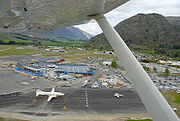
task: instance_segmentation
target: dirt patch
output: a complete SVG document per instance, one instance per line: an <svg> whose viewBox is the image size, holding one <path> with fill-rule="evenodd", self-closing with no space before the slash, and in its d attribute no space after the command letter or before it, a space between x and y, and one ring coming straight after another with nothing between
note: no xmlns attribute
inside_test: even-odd
<svg viewBox="0 0 180 121"><path fill-rule="evenodd" d="M0 117L9 118L25 120L34 121L48 121L50 120L57 121L55 120L60 121L124 121L130 119L151 119L149 115L150 114L145 113L139 114L80 114L68 113L64 114L62 113L59 115L54 115L43 117L33 115L33 116L17 113L1 112ZM52 113L51 111L50 113Z"/></svg>

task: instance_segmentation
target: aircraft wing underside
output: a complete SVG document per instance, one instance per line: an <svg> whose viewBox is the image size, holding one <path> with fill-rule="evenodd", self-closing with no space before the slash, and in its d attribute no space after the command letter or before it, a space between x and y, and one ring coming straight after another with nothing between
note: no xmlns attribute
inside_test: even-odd
<svg viewBox="0 0 180 121"><path fill-rule="evenodd" d="M65 26L74 24L78 24L81 22L86 22L91 19L89 16L97 14L104 14L113 9L130 0L0 0L0 32L19 32L29 30L43 30L54 29Z"/></svg>

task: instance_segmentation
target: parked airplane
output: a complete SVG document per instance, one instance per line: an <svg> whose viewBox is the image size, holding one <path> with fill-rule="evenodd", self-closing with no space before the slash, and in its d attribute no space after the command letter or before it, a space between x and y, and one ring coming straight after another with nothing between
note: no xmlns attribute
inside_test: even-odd
<svg viewBox="0 0 180 121"><path fill-rule="evenodd" d="M124 94L122 93L120 94L116 92L114 95L114 97L115 97L119 98L124 96Z"/></svg>
<svg viewBox="0 0 180 121"><path fill-rule="evenodd" d="M47 92L41 91L38 87L36 90L36 96L43 95L48 95L49 97L47 101L49 101L47 102L51 101L52 98L59 96L64 96L64 94L60 92L55 92L55 88L52 88L51 92Z"/></svg>

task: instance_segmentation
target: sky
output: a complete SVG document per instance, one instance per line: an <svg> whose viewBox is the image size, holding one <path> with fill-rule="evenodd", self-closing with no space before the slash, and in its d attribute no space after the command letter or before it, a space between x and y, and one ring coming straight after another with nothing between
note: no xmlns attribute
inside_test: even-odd
<svg viewBox="0 0 180 121"><path fill-rule="evenodd" d="M180 16L180 0L130 0L130 1L117 8L106 14L105 15L112 26L114 26L118 24L118 23L122 21L139 13L146 13L144 14L152 13L156 13L160 14L164 16ZM80 25L76 25L75 27L77 27L80 29L93 35L96 35L102 32L100 28L96 22L95 20L92 20L88 23Z"/></svg>

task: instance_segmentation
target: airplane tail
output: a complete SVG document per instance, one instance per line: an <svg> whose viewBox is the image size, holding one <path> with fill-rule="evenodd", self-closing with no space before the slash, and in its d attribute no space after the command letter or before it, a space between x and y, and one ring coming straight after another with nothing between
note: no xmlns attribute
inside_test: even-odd
<svg viewBox="0 0 180 121"><path fill-rule="evenodd" d="M38 88L36 90L36 96L40 96L38 95L42 93L40 92L44 92L42 91Z"/></svg>

